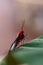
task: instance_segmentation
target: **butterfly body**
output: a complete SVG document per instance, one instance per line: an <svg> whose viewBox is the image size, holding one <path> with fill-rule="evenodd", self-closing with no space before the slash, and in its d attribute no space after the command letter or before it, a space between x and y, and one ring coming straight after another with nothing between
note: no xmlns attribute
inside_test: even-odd
<svg viewBox="0 0 43 65"><path fill-rule="evenodd" d="M15 49L16 49L19 44L25 37L23 28L24 24L24 21L21 29L18 33L16 38L12 44L9 51L11 51Z"/></svg>
<svg viewBox="0 0 43 65"><path fill-rule="evenodd" d="M22 29L18 34L17 38L15 40L12 44L9 51L11 51L15 49L19 44L25 37L24 32Z"/></svg>

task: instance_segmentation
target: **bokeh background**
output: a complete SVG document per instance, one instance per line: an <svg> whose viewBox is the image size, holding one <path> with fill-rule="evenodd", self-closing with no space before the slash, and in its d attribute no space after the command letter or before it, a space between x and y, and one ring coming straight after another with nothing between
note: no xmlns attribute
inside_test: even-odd
<svg viewBox="0 0 43 65"><path fill-rule="evenodd" d="M24 30L26 35L27 33L28 39L25 40L25 42L29 42L28 41L37 37L38 37L38 36L43 34L43 0L5 0L7 1L3 0L4 1L0 0L0 55L1 55L9 50L10 46L16 37L17 34L20 29L21 29L22 22L25 18L25 23Z"/></svg>

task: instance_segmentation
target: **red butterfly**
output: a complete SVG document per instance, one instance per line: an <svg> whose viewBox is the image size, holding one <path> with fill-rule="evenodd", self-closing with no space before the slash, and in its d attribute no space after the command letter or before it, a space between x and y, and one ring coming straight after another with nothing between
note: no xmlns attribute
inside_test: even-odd
<svg viewBox="0 0 43 65"><path fill-rule="evenodd" d="M25 22L24 20L21 28L21 32L20 30L15 40L12 44L9 51L11 51L15 49L19 44L25 37L23 28L24 26L24 22Z"/></svg>

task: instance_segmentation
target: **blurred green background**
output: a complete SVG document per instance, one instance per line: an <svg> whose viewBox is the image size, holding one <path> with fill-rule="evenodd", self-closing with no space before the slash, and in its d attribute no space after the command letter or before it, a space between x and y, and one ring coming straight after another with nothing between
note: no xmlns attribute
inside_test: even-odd
<svg viewBox="0 0 43 65"><path fill-rule="evenodd" d="M33 40L32 40L29 42L28 42L25 44L21 46L14 51L14 50L6 56L0 64L1 65L17 65L21 64L19 65L23 64L26 65L24 64L29 65L43 65L43 36L41 36L37 38Z"/></svg>

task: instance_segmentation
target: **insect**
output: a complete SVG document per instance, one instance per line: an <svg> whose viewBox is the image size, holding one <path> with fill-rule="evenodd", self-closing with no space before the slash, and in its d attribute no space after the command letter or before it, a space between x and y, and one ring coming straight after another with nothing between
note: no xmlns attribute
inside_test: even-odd
<svg viewBox="0 0 43 65"><path fill-rule="evenodd" d="M17 36L15 40L12 44L9 51L11 51L15 49L19 44L25 37L23 28L24 26L24 22L26 21L23 21L23 23L20 31L19 31Z"/></svg>

